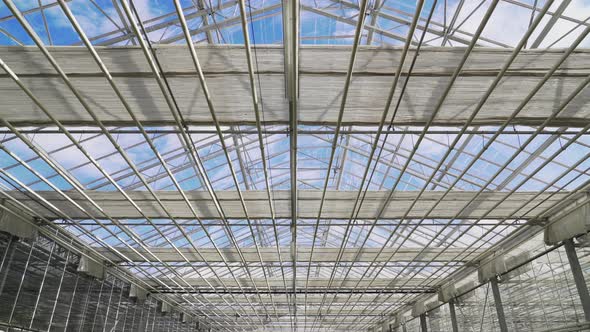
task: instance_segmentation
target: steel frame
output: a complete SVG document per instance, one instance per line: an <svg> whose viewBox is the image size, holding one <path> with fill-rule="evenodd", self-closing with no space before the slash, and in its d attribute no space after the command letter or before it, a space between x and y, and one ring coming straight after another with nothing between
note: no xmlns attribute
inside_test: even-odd
<svg viewBox="0 0 590 332"><path fill-rule="evenodd" d="M501 191L508 197L535 182L537 196L548 190L572 189L572 198L582 186L577 181L588 178L588 143L584 142L590 126L575 129L547 127L590 83L588 75L541 125L509 130L513 120L590 33L588 21L563 15L571 1L564 1L552 12L553 0L534 6L515 0L492 0L488 6L480 5L467 11L463 0L450 12L447 1L419 2L414 6L380 1L289 1L260 3L252 1L218 1L217 5L200 0L187 6L176 0L172 11L144 20L132 2L113 0L113 12L92 1L90 5L115 26L112 31L89 37L70 8L74 1L60 0L20 11L12 0L3 0L12 15L0 18L0 25L17 21L96 124L96 128L69 128L53 117L53 110L0 58L0 67L55 127L19 128L2 118L0 150L13 161L0 168L1 193L10 204L0 204L1 209L16 215L16 208L38 218L41 214L17 202L11 191L26 192L60 220L41 219L44 236L69 245L67 257L97 245L109 249L119 257L117 276L154 280L166 299L206 317L213 325L234 330L249 330L263 325L305 330L340 329L351 323L337 318L359 315L354 323L359 329L379 324L385 314L402 313L410 302L429 296L444 281L473 268L452 263L463 259L477 263L472 254L483 247L492 250L511 235L530 226L522 217L529 200L510 213L511 217L487 224L481 219L465 221L456 216L443 221L428 216L451 190L475 188L477 193L460 211L471 209L473 201L486 191ZM298 124L299 48L304 42L329 38L347 40L351 51L343 86L337 125L308 128ZM194 43L223 44L230 29L241 29L252 101L256 126L228 128L218 121L216 109ZM112 128L101 123L88 96L81 95L73 78L65 74L47 46L57 43L47 11L61 9L80 41L70 43L86 49L135 124L133 128ZM342 121L355 68L357 50L364 45L404 45L379 125L373 128L343 127ZM116 80L98 54L96 46L123 45L129 42L142 50L154 78L176 123L169 128L153 128L139 121ZM392 126L422 45L465 46L459 65L452 71L431 118L420 128ZM555 44L577 30L579 34L550 68L545 68L537 84L508 119L491 129L476 127L472 123L523 49ZM460 128L431 128L436 117L474 48L489 45L514 49L470 114L469 120ZM261 30L253 25L282 16L285 75L285 98L289 100L290 122L272 127L264 124L264 103L258 70L256 40ZM211 115L211 128L188 127L152 45L184 42ZM391 257L408 245L421 246L416 261L428 247L467 247L453 259L437 266L436 257L423 264L386 265L377 262L341 261L345 249L352 248L359 257L362 248L393 249ZM531 11L530 26L514 46L483 33L499 2ZM114 219L83 190L114 188L144 217L140 222ZM349 220L342 222L321 217L328 189L356 189L357 193ZM354 33L341 36L303 35L301 11L322 20L354 26ZM209 194L220 217L218 221L203 220L185 194L190 183ZM396 193L407 189L420 192L402 218L390 222L379 218ZM312 188L322 193L318 215L311 223L298 217L298 189ZM156 185L178 192L194 217L190 220L178 220L157 195ZM263 221L250 218L242 191L265 190L271 216ZM145 189L167 216L165 222L148 217L125 191ZM390 286L406 287L408 278L423 278L416 291L393 292L366 300L376 279L385 275L391 279ZM89 218L83 221L73 219L38 193L38 186L47 186ZM369 190L388 190L373 223L357 218ZM234 189L246 217L242 220L229 220L217 191ZM412 220L407 214L428 190L441 190L443 194L420 220ZM273 190L288 189L291 194L291 220L276 220ZM220 254L223 248L234 247L239 259L217 263L207 261L201 249L210 246ZM332 246L339 250L336 262L324 265L311 263L316 248ZM183 261L170 264L150 251L154 245L173 248ZM102 282L99 301L118 302L117 308L106 307L119 317L123 287L117 301L115 284L103 292ZM272 246L280 259L284 247L290 248L290 261L264 262L260 249ZM49 151L33 137L55 134L69 141ZM369 280L369 286L334 290L333 283L338 279ZM97 156L86 144L102 137L113 147L109 153ZM88 160L74 165L61 164L60 153L76 150ZM562 20L577 25L554 41L545 39ZM87 182L79 179L78 170L94 166L100 176ZM25 45L24 40L2 25L0 32L12 44ZM325 289L308 288L311 278L326 277L329 281ZM443 153L434 157L420 149L427 144L440 144ZM144 259L139 263L124 256L115 244L122 245ZM197 267L180 248L191 248L204 262ZM560 159L562 153L579 148L578 159L568 163ZM75 202L60 181L85 198L87 206ZM155 312L148 310L141 320L156 331ZM256 249L258 262L248 262L241 251L247 247ZM297 255L297 247L310 246L310 261L302 261ZM142 140L132 144L119 143L119 135L139 135ZM486 10L473 32L464 22ZM126 167L113 171L108 165L110 158L120 158ZM488 153L499 146L511 149L502 159ZM178 146L165 150L160 144L170 137L177 137ZM18 141L33 152L24 159L14 145ZM560 171L554 178L546 179L543 172L548 165ZM141 161L135 158L131 149L147 151L151 156ZM282 279L282 289L272 288L269 280L276 275ZM42 25L34 26L26 16L40 13ZM491 282L496 305L500 304L498 282ZM196 276L209 284L197 288L188 281ZM494 170L484 174L475 169L480 162ZM453 330L457 330L455 303L451 302ZM40 291L28 327L32 328L40 298ZM26 180L14 170L23 169L33 175ZM279 312L283 303L287 303L288 321ZM43 276L42 290L53 251L52 247ZM64 264L58 289L58 296L67 270ZM237 290L224 284L228 277L236 283ZM430 135L446 135L446 145ZM12 324L18 293L7 324ZM265 279L265 287L258 287L255 279ZM570 261L573 242L566 244ZM500 202L487 209L486 215L496 209ZM91 213L88 207L101 211L100 216ZM352 312L363 302L361 313ZM304 279L305 287L298 287L297 281ZM50 323L57 308L55 298ZM95 326L99 308L92 316ZM8 257L5 251L0 270ZM207 282L212 278L222 287ZM538 29L535 40L526 45ZM580 280L579 268L573 274ZM253 289L244 286L246 278ZM47 169L37 166L42 161ZM221 303L212 301L213 294Z"/></svg>

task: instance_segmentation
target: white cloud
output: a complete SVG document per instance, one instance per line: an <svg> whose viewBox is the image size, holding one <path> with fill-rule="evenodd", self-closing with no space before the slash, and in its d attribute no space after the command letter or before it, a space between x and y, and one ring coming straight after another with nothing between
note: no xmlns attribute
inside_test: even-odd
<svg viewBox="0 0 590 332"><path fill-rule="evenodd" d="M69 8L84 31L87 36L91 37L105 34L118 29L117 26L124 27L120 17L117 11L111 2L106 2L110 5L99 4L103 12L89 1L74 0L67 3ZM160 1L140 0L133 0L136 7L142 20L144 21L162 14L163 9L157 5ZM59 28L71 28L73 34L75 34L72 25L59 6L56 6L44 11L48 18L50 27ZM125 15L122 7L120 4L121 13Z"/></svg>
<svg viewBox="0 0 590 332"><path fill-rule="evenodd" d="M484 30L482 36L508 45L515 46L520 40L528 28L532 11L521 6L500 1ZM547 35L540 47L549 45L566 33L577 24L563 19L559 19ZM590 15L590 3L585 0L573 0L563 14L580 20L586 20ZM489 6L488 2L480 8L461 26L461 30L474 33L480 24ZM481 1L477 0L467 0L457 20L458 24L468 17ZM578 29L558 43L553 47L568 47L572 42L581 32L583 28ZM538 35L549 20L549 15L545 16L529 40L534 41ZM555 11L562 1L555 1L549 11ZM457 2L451 12L453 14L457 7ZM585 46L589 45L586 41Z"/></svg>

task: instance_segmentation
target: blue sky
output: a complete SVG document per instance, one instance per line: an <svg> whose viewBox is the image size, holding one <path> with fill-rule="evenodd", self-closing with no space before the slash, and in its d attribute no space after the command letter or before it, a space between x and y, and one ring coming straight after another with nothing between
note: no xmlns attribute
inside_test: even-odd
<svg viewBox="0 0 590 332"><path fill-rule="evenodd" d="M520 143L529 137L522 135L502 135L472 168L467 176L456 185L459 190L478 189L516 150ZM331 135L316 136L301 135L299 143L301 189L321 187L326 173L325 162L313 160L313 156L326 160L330 152ZM445 143L453 140L455 136L432 134L420 145L419 152L410 165L413 173L405 172L398 187L399 190L418 190L426 183L418 176L421 170L427 175L445 153ZM587 135L559 155L555 162L542 169L536 177L518 190L538 190L565 171L566 167L579 160L590 150ZM219 155L220 148L213 135L195 135L194 139L200 143L214 142L198 152L204 157L217 155L205 163L216 190L231 189L232 183L223 154ZM76 137L84 141L83 145L109 174L123 174L129 168L104 137L90 138L92 134L82 134ZM501 4L487 34L508 43L518 39L518 33L508 34L506 29L521 33L528 22L528 13L513 11ZM267 153L276 154L270 161L275 189L289 189L288 156L289 138L281 133L267 138L271 141ZM305 12L301 13L302 36L349 35L354 30L353 26ZM348 172L343 181L342 189L353 190L360 182L353 175L362 174L367 161L366 153L371 137L359 135L352 142L359 152L350 152L345 168ZM97 10L89 8L88 3L74 0L70 6L91 37L110 31L113 27ZM46 12L53 42L60 45L69 45L76 42L75 34L57 6ZM277 15L254 22L253 35L258 43L282 43L281 16ZM130 147L144 139L136 134L122 134L117 136L120 144L130 148L126 150L135 164L143 164L154 156L144 143L138 147ZM38 190L50 188L22 166L14 167L15 161L4 152L0 152L0 167L11 167L8 173ZM469 143L465 153L458 156L455 166L443 180L450 184L491 136L474 139ZM405 158L417 139L417 135L408 135L402 140L399 135L390 135L387 144L404 148L406 153L384 153L383 158L390 158L396 163L403 165ZM84 184L91 183L100 190L114 190L112 185L97 186L102 175L91 166L86 165L71 171L76 179ZM135 1L143 18L148 19L172 10L168 1ZM66 169L88 163L80 152L71 147L61 152L53 152L52 156ZM38 134L28 136L46 151L58 149L69 142L63 134ZM261 176L256 137L249 135L252 142L248 151L249 162L255 171L251 176L260 182ZM371 189L391 189L400 172L393 168L386 177L377 173ZM181 148L176 135L166 135L154 140L158 150L163 153ZM15 139L3 144L25 161L36 155L20 141ZM183 189L189 190L201 187L191 168L177 172L178 177L187 180L182 182ZM1 27L26 43L30 43L17 23L11 19L0 21ZM223 40L228 43L243 43L240 25L223 29ZM42 16L38 13L26 16L48 43L48 37L44 32ZM51 177L54 172L43 161L33 160L29 163L44 176ZM567 136L545 148L544 157L548 157L566 143ZM215 14L220 21L237 14L233 6ZM65 190L73 188L65 180L56 175L50 179L58 187ZM389 9L411 10L412 2L386 4ZM586 2L574 1L571 6L578 16L586 10ZM116 17L111 1L97 1L103 10ZM165 178L154 183L155 189L172 189L170 180ZM526 151L531 152L549 137L544 134L532 142ZM536 170L543 160L539 159L524 167L523 173L528 174ZM355 10L336 8L332 12L355 18ZM137 183L136 177L130 176L117 180L121 186ZM518 175L505 186L507 191L519 183L525 177ZM510 166L515 170L529 154L521 154ZM163 171L158 165L145 170L146 177ZM511 171L507 170L499 175L494 185L511 176ZM574 189L589 177L583 176L566 188ZM350 43L351 38L324 41L331 43ZM26 10L31 2L19 1L19 9ZM181 165L184 159L176 159L170 162L170 167ZM573 172L557 184L563 184L579 173ZM0 7L0 18L9 15L5 7ZM468 31L476 27L468 20L464 26ZM583 170L590 166L590 161L586 161L577 168ZM191 23L191 28L198 28L201 23L197 20ZM3 36L0 43L11 44L11 40ZM384 174L388 168L382 164L377 169ZM161 33L151 33L149 38L161 38ZM174 28L164 33L164 37L175 34ZM472 18L476 21L483 11L479 11ZM555 31L563 31L568 28L560 25ZM233 152L234 168L239 168ZM314 1L306 1L302 4L312 6ZM387 24L383 22L378 25L386 30ZM475 2L467 1L465 6L473 6ZM303 43L317 43L306 39ZM279 3L270 1L264 5ZM194 40L204 37L197 35ZM424 7L429 9L431 2ZM3 140L12 137L8 134Z"/></svg>
<svg viewBox="0 0 590 332"><path fill-rule="evenodd" d="M520 32L528 23L530 11L520 9L516 6L500 3L489 25L489 33L508 43L517 41L519 33L505 34L507 28ZM301 36L320 36L351 35L354 31L354 26L301 10ZM91 2L74 0L68 4L90 37L108 32L115 26ZM57 5L45 11L53 43L59 45L70 45L78 40L68 21ZM281 13L254 22L251 35L259 44L282 43ZM171 1L152 0L136 0L135 3L144 21L174 11ZM32 43L15 19L1 19L11 15L3 3L0 7L0 26L27 44ZM301 149L301 159L316 155L329 156L329 141L319 141L315 138L302 136L300 143L309 146L326 146L323 150ZM423 155L437 161L444 153L443 145L436 145L436 139L451 140L454 137L434 137L419 147ZM224 29L214 38L223 42L239 44L244 43L240 24ZM112 153L112 147L104 137L97 137L84 144L98 156ZM288 162L288 138L282 138L273 143L273 151L282 151L271 161L280 166ZM61 152L56 152L56 156L67 168L76 166L83 155L71 148ZM383 12L391 13L397 10L412 12L414 1L385 1ZM49 43L41 13L37 12L26 16L38 33ZM107 172L115 172L126 166L121 157L114 155L101 160ZM73 171L83 183L90 182L101 176L90 166L85 166ZM67 143L63 135L45 135L41 142L48 151ZM152 158L152 153L144 146L128 150L135 163L141 163ZM165 151L179 147L180 143L170 134L155 140L157 147ZM224 158L217 158L207 162L213 178L222 178L228 171L220 166ZM572 1L566 14L579 17L588 11L587 1ZM97 0L96 4L119 25L118 16L111 0ZM504 154L509 155L504 144L493 145L487 153L490 160L501 159ZM240 13L235 6L230 6L214 14L219 23ZM356 9L334 6L329 11L355 20ZM34 154L21 143L16 140L7 143L26 159ZM150 38L155 40L179 33L178 27L151 33ZM495 170L493 166L482 161L473 169L484 177ZM350 43L352 38L315 40L303 39L301 43ZM464 25L465 30L476 29L472 21L477 22L483 14L483 10L476 11ZM329 4L329 0L304 0L301 5L323 7ZM407 178L406 188L418 188L423 184L416 178L405 174ZM139 135L122 135L120 139L130 145L142 140ZM36 6L36 1L17 1L22 12ZM257 1L253 3L254 10L260 7L279 4L276 0ZM502 138L515 146L519 140L526 140L525 136L510 135ZM478 2L466 1L464 12L466 16ZM557 32L566 31L569 22L561 22L554 28ZM380 18L376 25L385 30L392 24ZM433 1L427 1L421 16L426 17ZM186 189L193 189L199 186L198 181L186 182ZM0 33L0 43L15 44L7 37ZM190 28L198 28L203 23L199 19L191 21ZM307 161L309 169L320 168L325 165ZM440 3L435 14L436 19L443 20ZM414 138L410 136L402 144L412 147ZM157 182L157 186L164 188L171 184L165 180ZM545 138L541 137L533 142L532 147L541 144ZM448 10L452 12L457 3L450 0ZM24 176L30 176L25 169L14 168ZM322 178L318 172L310 171L310 177ZM462 156L457 163L469 162L468 156ZM226 181L218 185L221 190L231 184ZM189 8L193 3L185 0L182 5ZM472 148L475 152L479 143L472 141ZM359 165L363 164L363 156L357 155ZM126 178L122 184L133 182L134 178ZM195 41L203 38L204 34L195 35ZM224 5L214 2L210 3L215 8ZM317 181L306 186L321 185L321 181ZM39 170L46 171L46 167L38 164ZM361 166L350 164L353 169ZM177 17L173 14L165 20ZM473 183L481 182L473 177ZM383 38L375 37L377 43ZM583 149L580 145L571 148ZM46 185L37 184L39 189ZM44 1L46 5L54 1ZM252 155L253 160L260 156ZM281 12L279 8L272 12ZM256 153L256 148L249 153ZM551 146L564 143L557 142ZM390 140L398 139L392 136ZM208 150L210 154L216 151ZM157 172L157 168L150 171ZM531 189L538 185L531 185ZM103 188L114 189L108 186Z"/></svg>
<svg viewBox="0 0 590 332"><path fill-rule="evenodd" d="M301 44L351 44L355 26L301 9ZM527 9L501 1L483 35L509 45L513 45L527 28L531 11ZM95 0L100 10L89 1L74 0L68 3L71 9L90 38L111 31L117 26L123 26L111 0ZM279 8L261 15L255 15L256 19L251 26L251 35L257 44L282 44L282 21ZM79 40L58 5L45 9L45 15L53 43L57 45L69 45ZM171 1L154 0L134 0L143 21L175 11ZM461 27L462 31L473 32L484 14L487 3L469 17L470 11L477 7L480 1L467 0L457 22L467 19ZM7 19L11 14L3 3L0 6L0 27L27 45L32 43L14 19ZM327 12L356 20L357 9L336 5L328 0L303 0L301 5L323 9L330 5ZM213 32L215 43L243 44L243 39L240 26L238 25L222 28L219 34ZM239 15L238 7L220 4L215 0L206 3L216 8L215 15L208 17L211 25ZM583 20L590 16L590 2L586 0L573 0L564 13L573 18ZM415 1L395 1L389 0L384 3L381 11L387 15L395 15L397 11L414 12ZM560 19L547 38L547 43L554 41L577 24ZM374 24L380 29L404 35L407 27L381 17ZM48 44L49 38L45 32L43 18L40 11L27 15L28 19ZM155 41L179 33L179 27L170 27L150 34L150 38ZM384 36L375 34L374 45L400 45L400 41ZM258 0L249 2L255 10L263 6L270 6L280 4L278 0ZM444 1L439 1L433 19L444 23ZM16 2L22 12L37 6L37 1L21 0ZM451 18L458 1L447 1L447 23ZM427 0L424 6L421 17L426 18L434 0ZM16 43L4 34L0 32L0 44L12 45ZM191 12L194 12L193 0L183 0L181 4ZM199 28L202 24L201 19L194 19L188 22L191 28ZM350 36L347 38L339 38L307 39L312 36ZM576 34L572 33L570 37L555 46L566 46ZM205 39L205 34L199 34L194 37L195 42ZM52 4L55 0L43 0L43 4ZM552 11L558 6L559 1L555 1ZM110 16L112 21L103 14L101 10ZM427 34L427 40L435 35ZM357 0L352 0L352 4L358 4ZM539 1L537 6L541 7L543 2ZM369 1L369 6L373 6L373 1ZM126 41L116 45L126 45ZM218 6L225 6L219 11ZM526 4L534 1L526 0ZM165 19L173 19L175 15Z"/></svg>

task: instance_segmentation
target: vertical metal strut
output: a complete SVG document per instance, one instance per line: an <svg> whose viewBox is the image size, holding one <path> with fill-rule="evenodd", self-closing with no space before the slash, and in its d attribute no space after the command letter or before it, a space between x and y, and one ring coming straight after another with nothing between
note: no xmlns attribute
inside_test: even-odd
<svg viewBox="0 0 590 332"><path fill-rule="evenodd" d="M573 239L569 239L564 241L564 245L567 256L574 279L582 305L583 310L586 321L590 321L590 297L587 284L586 283L584 277L577 254L575 248L574 244Z"/></svg>
<svg viewBox="0 0 590 332"><path fill-rule="evenodd" d="M499 288L497 279L493 277L490 281L494 299L497 315L498 322L501 332L508 332L507 324L506 323L504 311Z"/></svg>

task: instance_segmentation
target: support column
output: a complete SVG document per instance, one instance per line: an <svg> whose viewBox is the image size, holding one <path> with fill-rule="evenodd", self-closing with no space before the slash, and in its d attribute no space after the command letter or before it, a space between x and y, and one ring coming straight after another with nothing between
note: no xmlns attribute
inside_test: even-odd
<svg viewBox="0 0 590 332"><path fill-rule="evenodd" d="M14 236L11 236L8 243L6 250L3 255L2 260L0 264L0 274L2 275L0 283L0 296L2 295L4 288L5 283L8 276L10 267L11 267L14 256L18 242L18 238Z"/></svg>
<svg viewBox="0 0 590 332"><path fill-rule="evenodd" d="M94 314L92 322L92 328L91 328L93 331L96 324L97 318L99 314L100 310L102 295L103 297L103 292L106 281L106 279L104 279L103 281L102 279L101 288L100 286L99 295L96 304L95 314Z"/></svg>
<svg viewBox="0 0 590 332"><path fill-rule="evenodd" d="M74 285L70 303L69 307L68 312L65 323L66 329L69 325L69 323L73 306L76 293L78 287L79 277L80 276L76 275L76 279Z"/></svg>
<svg viewBox="0 0 590 332"><path fill-rule="evenodd" d="M48 325L48 330L51 329L52 324L53 326L53 321L57 307L63 284L64 280L67 270L68 264L70 257L70 251L68 250L64 261L64 265L61 274L58 288L54 299L53 302L51 314ZM75 288L74 291L75 293Z"/></svg>
<svg viewBox="0 0 590 332"><path fill-rule="evenodd" d="M421 332L426 332L428 331L426 318L426 314L424 313L420 315L420 318Z"/></svg>
<svg viewBox="0 0 590 332"><path fill-rule="evenodd" d="M496 279L495 277L490 279L490 285L491 283L494 299L498 321L500 327L500 331L503 332L508 332L508 330L505 318L502 302L499 288L497 278Z"/></svg>
<svg viewBox="0 0 590 332"><path fill-rule="evenodd" d="M43 276L40 287L38 291L38 292L32 314L29 323L29 329L32 329L35 318L39 304L41 299L41 295L43 292L43 290L49 269L54 250L56 246L55 242L51 243L51 247L50 251L44 271Z"/></svg>
<svg viewBox="0 0 590 332"><path fill-rule="evenodd" d="M588 289L582 271L576 252L574 244L573 239L564 240L564 245L567 256L576 286L582 305L586 321L590 321L590 297Z"/></svg>
<svg viewBox="0 0 590 332"><path fill-rule="evenodd" d="M457 320L456 315L454 299L453 299L448 302L449 308L451 320L453 332L459 332Z"/></svg>
<svg viewBox="0 0 590 332"><path fill-rule="evenodd" d="M18 304L22 288L29 269L29 266L36 243L37 242L32 242L30 246L30 250L28 254L27 260L25 264L19 285L17 291L14 302L13 303L12 308L8 321L8 325L11 326L14 315L16 311L17 304Z"/></svg>

